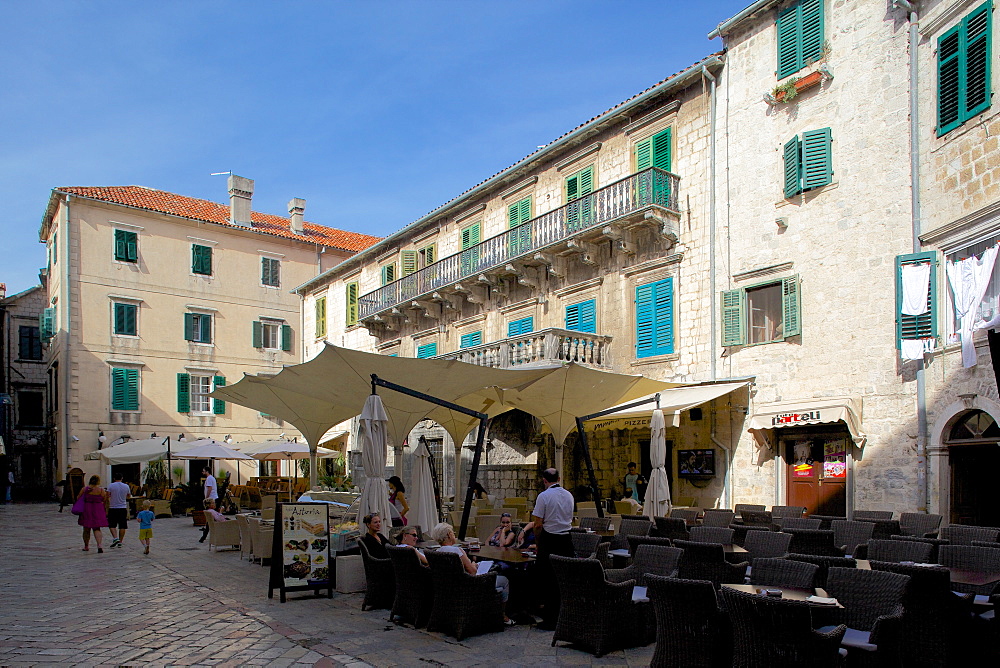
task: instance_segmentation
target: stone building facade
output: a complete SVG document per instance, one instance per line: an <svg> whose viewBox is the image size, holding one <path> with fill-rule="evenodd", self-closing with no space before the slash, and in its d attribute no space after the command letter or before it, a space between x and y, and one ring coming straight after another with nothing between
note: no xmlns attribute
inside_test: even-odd
<svg viewBox="0 0 1000 668"><path fill-rule="evenodd" d="M48 377L43 356L39 319L46 305L46 294L43 285L38 285L14 295L0 297L0 375L0 435L3 441L4 453L0 460L0 475L7 481L7 471L13 471L15 481L14 498L36 500L50 499L59 472L56 466L50 419L51 411L51 398L48 392Z"/></svg>
<svg viewBox="0 0 1000 668"><path fill-rule="evenodd" d="M171 436L176 451L181 436L188 441L207 437L235 442L297 436L295 429L270 416L208 397L211 390L247 373L273 374L302 360L299 301L290 288L335 265L378 239L303 221L305 200L291 200L288 218L251 211L253 180L230 176L230 206L137 186L54 188L42 220L40 239L48 248L46 307L41 334L52 379L53 417L60 471L68 465L103 474L85 454L127 440Z"/></svg>

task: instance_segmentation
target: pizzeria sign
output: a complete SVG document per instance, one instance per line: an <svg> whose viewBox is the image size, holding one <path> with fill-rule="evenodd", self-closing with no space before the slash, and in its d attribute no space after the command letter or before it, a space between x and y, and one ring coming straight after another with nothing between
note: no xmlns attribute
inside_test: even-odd
<svg viewBox="0 0 1000 668"><path fill-rule="evenodd" d="M822 422L821 413L818 409L805 412L791 412L774 414L771 419L771 426L774 427L786 426L811 422Z"/></svg>

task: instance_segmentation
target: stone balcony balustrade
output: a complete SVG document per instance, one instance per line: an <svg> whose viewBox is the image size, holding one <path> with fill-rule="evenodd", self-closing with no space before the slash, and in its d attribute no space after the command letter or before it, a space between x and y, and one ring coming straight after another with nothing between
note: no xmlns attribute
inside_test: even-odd
<svg viewBox="0 0 1000 668"><path fill-rule="evenodd" d="M514 368L529 365L540 365L548 363L573 362L599 368L610 368L610 347L613 337L556 328L548 328L438 355L439 359L459 360L467 363L496 368Z"/></svg>

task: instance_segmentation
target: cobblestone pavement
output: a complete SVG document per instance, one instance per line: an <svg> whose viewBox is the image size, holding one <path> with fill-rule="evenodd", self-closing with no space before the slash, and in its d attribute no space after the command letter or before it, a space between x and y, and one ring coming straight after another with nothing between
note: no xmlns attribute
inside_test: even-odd
<svg viewBox="0 0 1000 668"><path fill-rule="evenodd" d="M98 555L93 538L88 552L82 552L81 530L68 508L60 515L55 504L0 505L0 666L33 666L51 664L100 665L345 666L474 666L569 665L648 666L654 646L615 652L599 659L564 644L551 648L552 634L523 625L457 642L446 636L389 623L387 610L361 611L361 594L336 594L330 599L290 593L286 604L267 598L267 569L240 559L239 552L210 552L189 518L156 519L151 554L146 557L138 541L138 525L132 521L123 548L109 549L110 537L105 532L105 552Z"/></svg>

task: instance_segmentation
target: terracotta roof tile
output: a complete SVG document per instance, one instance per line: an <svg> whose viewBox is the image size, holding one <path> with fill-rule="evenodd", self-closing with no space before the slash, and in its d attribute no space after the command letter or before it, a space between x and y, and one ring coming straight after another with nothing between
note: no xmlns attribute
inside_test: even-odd
<svg viewBox="0 0 1000 668"><path fill-rule="evenodd" d="M226 205L140 186L110 186L106 187L57 187L56 191L87 198L242 229L246 229L229 222L230 207ZM380 237L340 230L307 222L303 223L304 233L300 235L291 231L289 218L252 211L251 216L252 230L258 233L304 241L347 251L358 252L378 242Z"/></svg>

